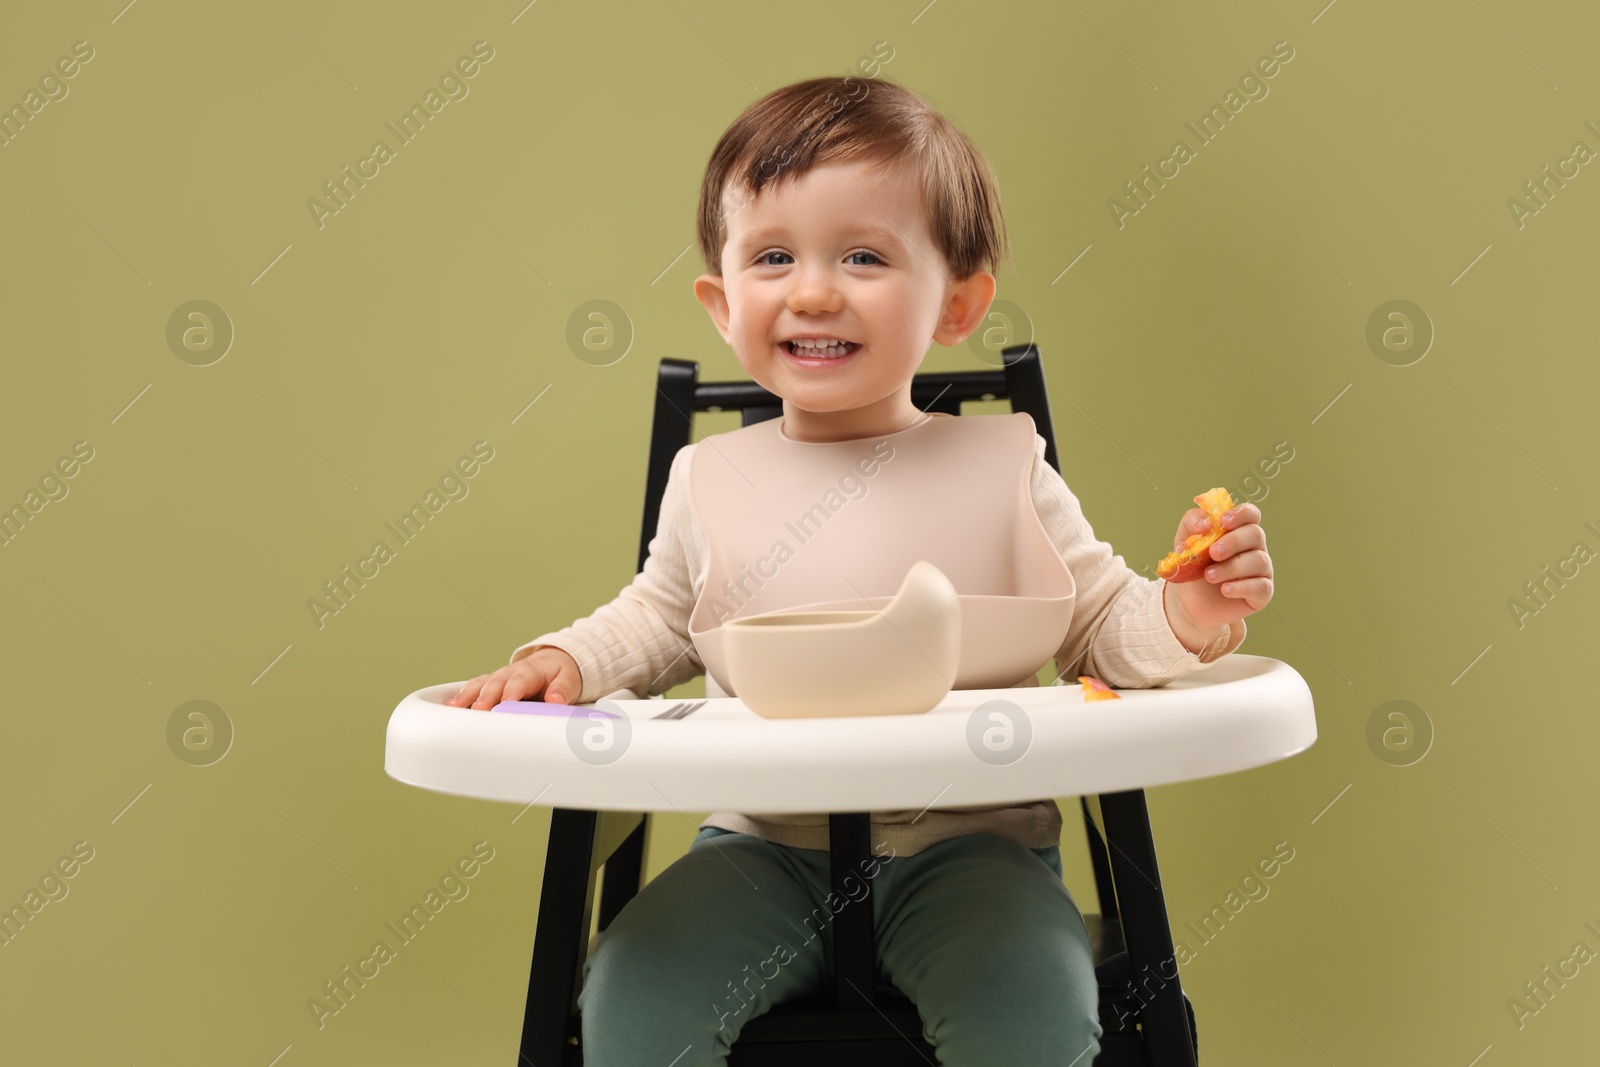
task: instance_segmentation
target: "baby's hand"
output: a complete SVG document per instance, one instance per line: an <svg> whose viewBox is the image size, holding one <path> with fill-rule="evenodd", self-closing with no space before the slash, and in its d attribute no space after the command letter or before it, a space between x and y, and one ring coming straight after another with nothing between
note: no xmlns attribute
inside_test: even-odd
<svg viewBox="0 0 1600 1067"><path fill-rule="evenodd" d="M545 703L565 704L582 693L582 684L578 663L567 653L557 648L545 646L537 649L527 656L490 674L477 677L467 682L456 695L444 702L449 705L488 710L503 700L539 699L542 692Z"/></svg>
<svg viewBox="0 0 1600 1067"><path fill-rule="evenodd" d="M1203 629L1215 629L1263 609L1273 596L1273 566L1266 547L1266 535L1260 523L1261 512L1257 506L1247 502L1222 515L1223 534L1207 548L1212 562L1186 566L1170 579L1180 604L1194 625ZM1188 536L1210 530L1210 517L1198 506L1185 513L1175 537L1174 548L1180 548Z"/></svg>

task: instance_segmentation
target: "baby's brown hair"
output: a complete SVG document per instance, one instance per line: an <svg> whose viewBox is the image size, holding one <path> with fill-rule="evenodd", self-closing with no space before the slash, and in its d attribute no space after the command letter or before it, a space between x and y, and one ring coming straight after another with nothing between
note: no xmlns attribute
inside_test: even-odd
<svg viewBox="0 0 1600 1067"><path fill-rule="evenodd" d="M721 200L726 190L742 205L769 184L790 182L814 167L863 159L873 160L872 172L887 166L907 166L919 179L931 237L959 282L984 269L992 273L1009 257L997 181L986 158L962 132L914 91L886 79L830 75L787 85L754 102L729 126L713 150L704 175L696 220L700 251L710 273L721 276L721 254L728 233Z"/></svg>

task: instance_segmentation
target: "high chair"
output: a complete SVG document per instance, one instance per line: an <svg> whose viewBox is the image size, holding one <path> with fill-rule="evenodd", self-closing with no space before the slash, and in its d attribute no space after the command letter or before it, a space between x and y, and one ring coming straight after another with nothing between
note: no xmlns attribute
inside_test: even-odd
<svg viewBox="0 0 1600 1067"><path fill-rule="evenodd" d="M1085 914L1093 942L1103 1035L1093 1067L1195 1067L1198 1044L1193 1010L1176 977L1166 980L1163 965L1175 955L1142 788L1080 801L1100 911ZM583 1062L576 1000L599 881L597 928L602 932L641 887L651 813L594 812L555 808L552 813L519 1061L543 1067L579 1067ZM847 908L838 914L833 931L836 965L833 987L747 1020L728 1060L730 1067L801 1067L823 1062L841 1067L921 1067L938 1063L914 1004L890 984L876 982L871 909ZM690 441L695 412L740 410L743 426L782 415L781 399L751 381L699 382L697 363L664 358L659 366L638 565L643 571L674 455ZM1045 459L1059 471L1043 371L1036 345L1005 348L1000 370L917 374L912 383L912 401L919 409L959 415L962 401L1007 399L1014 411L1027 411L1045 442ZM844 877L866 866L870 853L868 812L829 814L833 888L845 897ZM1104 837L1090 809L1097 807Z"/></svg>

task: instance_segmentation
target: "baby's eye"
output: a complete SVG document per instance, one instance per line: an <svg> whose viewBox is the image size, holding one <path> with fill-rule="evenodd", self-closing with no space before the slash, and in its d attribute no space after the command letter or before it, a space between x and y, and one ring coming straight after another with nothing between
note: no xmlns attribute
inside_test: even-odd
<svg viewBox="0 0 1600 1067"><path fill-rule="evenodd" d="M789 256L788 253L775 250L761 254L757 262L762 265L783 265L770 262L772 256ZM849 258L860 256L866 256L874 262L866 264L852 264L857 266L874 265L882 261L873 253L865 251L857 251L849 254Z"/></svg>

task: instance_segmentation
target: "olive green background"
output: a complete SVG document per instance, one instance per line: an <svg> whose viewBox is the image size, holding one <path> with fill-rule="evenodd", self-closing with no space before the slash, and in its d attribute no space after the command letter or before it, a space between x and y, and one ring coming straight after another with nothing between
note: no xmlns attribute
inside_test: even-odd
<svg viewBox="0 0 1600 1067"><path fill-rule="evenodd" d="M1180 4L736 3L210 4L113 1L9 8L0 21L0 104L18 103L82 39L95 55L0 153L4 376L0 396L0 508L46 485L67 487L0 550L6 688L1 905L19 903L80 840L94 856L0 953L0 1026L7 1062L93 1064L514 1063L549 812L423 792L383 774L385 722L411 690L496 669L516 645L607 602L634 574L654 373L661 357L697 359L707 380L741 373L695 299L694 201L711 146L741 109L768 90L893 52L878 74L916 88L974 138L997 168L1014 249L991 339L1035 332L1047 364L1064 473L1099 535L1148 574L1194 494L1222 483L1260 503L1276 584L1240 651L1291 663L1315 693L1320 738L1281 764L1148 792L1171 915L1181 937L1283 840L1295 856L1183 969L1210 1065L1539 1065L1591 1061L1600 979L1585 965L1519 1021L1508 1002L1585 945L1600 951L1595 707L1583 669L1595 654L1600 502L1594 465L1594 297L1600 181L1586 165L1519 227L1506 202L1582 142L1600 149L1599 15L1580 3ZM451 905L321 1029L306 1006L480 840L495 851ZM482 440L494 453L420 535L321 627L306 606ZM495 52L453 100L320 229L307 206L480 41ZM197 367L168 344L169 319L195 299L220 307L235 334L224 358ZM1295 53L1209 145L1186 130L1281 40ZM219 706L234 733L222 758L196 767L167 725L193 699ZM1182 137L1196 156L1119 229L1107 202ZM702 813L658 818L651 873L682 854ZM1093 889L1071 798L1063 798L1069 885L1092 908ZM568 344L572 321L595 299L618 308L599 351ZM1567 580L1519 623L1508 602L1567 558ZM1369 320L1395 299L1422 309L1394 325L1390 348L1369 345ZM933 347L928 370L981 368L977 349ZM47 477L81 440L94 456L59 483Z"/></svg>

